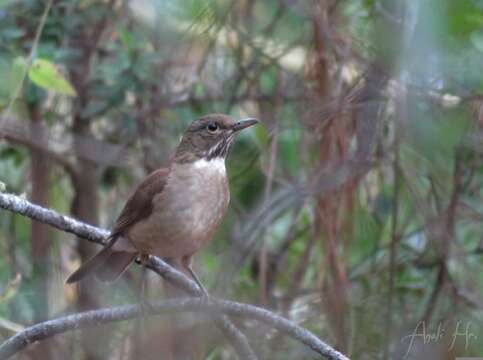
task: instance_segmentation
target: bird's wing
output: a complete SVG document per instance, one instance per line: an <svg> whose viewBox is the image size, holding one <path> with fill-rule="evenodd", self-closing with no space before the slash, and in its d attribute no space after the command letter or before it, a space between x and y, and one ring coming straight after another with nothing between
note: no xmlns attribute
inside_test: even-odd
<svg viewBox="0 0 483 360"><path fill-rule="evenodd" d="M126 232L132 225L141 220L148 217L151 213L153 209L152 201L154 196L159 193L164 189L169 172L169 168L161 168L148 175L141 183L130 197L124 207L114 226L110 237L114 239Z"/></svg>

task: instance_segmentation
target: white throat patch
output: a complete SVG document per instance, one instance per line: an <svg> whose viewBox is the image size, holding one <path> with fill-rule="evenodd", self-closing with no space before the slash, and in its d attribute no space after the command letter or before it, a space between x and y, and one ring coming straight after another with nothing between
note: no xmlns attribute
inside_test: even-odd
<svg viewBox="0 0 483 360"><path fill-rule="evenodd" d="M197 169L206 169L203 171L210 171L217 172L224 175L226 174L225 160L221 157L217 157L210 160L202 159L196 160L193 164L193 166Z"/></svg>

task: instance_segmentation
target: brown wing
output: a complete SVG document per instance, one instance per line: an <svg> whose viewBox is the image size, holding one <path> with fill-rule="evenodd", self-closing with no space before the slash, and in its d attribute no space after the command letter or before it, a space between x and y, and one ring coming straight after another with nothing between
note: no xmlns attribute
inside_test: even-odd
<svg viewBox="0 0 483 360"><path fill-rule="evenodd" d="M161 168L148 175L135 190L128 200L114 226L111 234L111 238L115 238L126 231L131 226L135 223L149 216L153 210L152 200L154 196L162 191L166 183L167 177L169 172L169 168Z"/></svg>

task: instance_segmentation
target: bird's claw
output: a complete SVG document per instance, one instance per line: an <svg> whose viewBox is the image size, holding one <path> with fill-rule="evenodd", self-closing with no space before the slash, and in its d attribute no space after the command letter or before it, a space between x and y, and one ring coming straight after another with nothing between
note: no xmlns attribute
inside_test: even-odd
<svg viewBox="0 0 483 360"><path fill-rule="evenodd" d="M211 300L211 296L209 294L206 290L207 289L201 288L201 293L199 297L199 298L205 302L209 302Z"/></svg>

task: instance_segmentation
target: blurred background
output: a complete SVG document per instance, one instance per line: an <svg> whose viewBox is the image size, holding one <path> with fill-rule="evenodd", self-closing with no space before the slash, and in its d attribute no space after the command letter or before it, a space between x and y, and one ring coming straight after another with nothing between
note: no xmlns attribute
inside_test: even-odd
<svg viewBox="0 0 483 360"><path fill-rule="evenodd" d="M305 327L353 359L453 359L457 356L483 356L483 70L483 0L232 0L77 0L0 0L0 180L9 192L22 195L34 202L98 226L110 228L133 187L150 171L167 164L187 124L201 115L220 111L236 118L252 116L263 122L240 136L227 161L232 197L230 210L212 243L196 257L194 267L212 295L267 307ZM64 286L66 276L100 247L20 216L0 211L0 337L2 341L29 324L82 310L137 301L140 273L136 265L113 286L102 286L92 279L77 286ZM163 339L170 327L169 318L154 317L90 330L70 332L29 348L18 359L164 359L167 349ZM184 327L175 336L197 355L184 358L232 359L236 355L210 321L183 315ZM261 359L317 359L311 350L261 325L237 319ZM163 299L161 279L149 275L148 300Z"/></svg>

